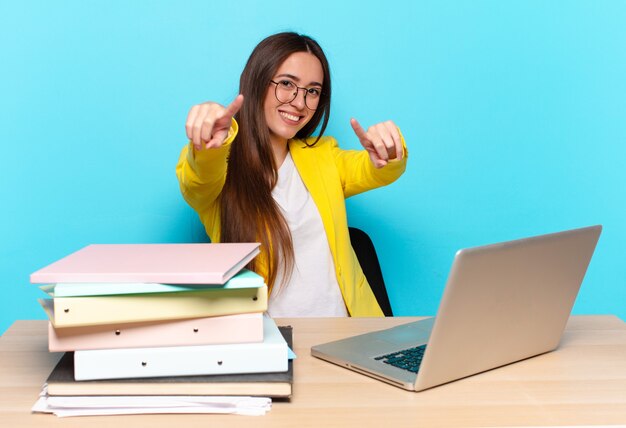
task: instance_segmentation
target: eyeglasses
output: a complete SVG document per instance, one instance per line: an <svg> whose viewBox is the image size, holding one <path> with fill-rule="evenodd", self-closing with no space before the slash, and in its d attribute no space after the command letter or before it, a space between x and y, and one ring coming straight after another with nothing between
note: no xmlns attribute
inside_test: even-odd
<svg viewBox="0 0 626 428"><path fill-rule="evenodd" d="M320 97L322 92L320 88L314 88L298 87L295 83L289 80L281 80L277 82L273 80L269 81L275 85L275 96L278 101L285 104L292 102L297 97L299 90L304 90L304 101L307 108L311 110L316 110L319 104Z"/></svg>

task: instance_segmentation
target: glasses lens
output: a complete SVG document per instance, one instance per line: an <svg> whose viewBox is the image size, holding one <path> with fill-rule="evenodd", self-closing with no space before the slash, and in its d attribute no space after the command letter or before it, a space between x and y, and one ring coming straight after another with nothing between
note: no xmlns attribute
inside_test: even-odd
<svg viewBox="0 0 626 428"><path fill-rule="evenodd" d="M312 110L316 110L319 104L320 97L321 93L319 89L310 89L304 94L306 94L305 99L305 103L308 108Z"/></svg>
<svg viewBox="0 0 626 428"><path fill-rule="evenodd" d="M283 103L288 103L292 101L296 97L297 93L297 88L293 82L287 81L279 81L276 85L275 93L277 100Z"/></svg>

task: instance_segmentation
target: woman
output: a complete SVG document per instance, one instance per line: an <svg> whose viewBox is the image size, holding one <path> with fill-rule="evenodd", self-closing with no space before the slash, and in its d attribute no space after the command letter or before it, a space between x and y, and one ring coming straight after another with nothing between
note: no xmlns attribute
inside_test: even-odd
<svg viewBox="0 0 626 428"><path fill-rule="evenodd" d="M269 312L271 316L382 316L382 312L365 278L350 244L344 198L394 182L405 170L407 152L399 129L390 121L377 124L365 131L354 118L350 123L365 150L341 150L334 139L322 136L330 117L331 83L328 62L320 46L312 38L294 33L281 33L266 38L252 52L240 78L240 95L227 107L211 102L193 106L187 118L186 130L190 143L183 148L177 167L177 174L184 199L197 211L212 242L261 242L261 254L252 262L251 269L264 276L270 289ZM321 122L320 136L310 136Z"/></svg>

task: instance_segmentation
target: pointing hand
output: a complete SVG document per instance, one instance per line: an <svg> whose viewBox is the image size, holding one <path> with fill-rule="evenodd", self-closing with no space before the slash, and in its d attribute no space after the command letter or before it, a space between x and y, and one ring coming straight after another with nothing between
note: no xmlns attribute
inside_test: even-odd
<svg viewBox="0 0 626 428"><path fill-rule="evenodd" d="M399 131L397 127L391 120L370 126L366 132L356 119L351 120L351 125L361 144L369 154L371 160L376 168L380 168L386 165L389 160L397 159L401 159L404 152Z"/></svg>
<svg viewBox="0 0 626 428"><path fill-rule="evenodd" d="M186 134L193 144L196 150L215 148L221 147L226 138L231 125L232 117L239 111L243 103L244 96L240 94L226 107L213 102L209 102L193 106L188 115L186 123Z"/></svg>

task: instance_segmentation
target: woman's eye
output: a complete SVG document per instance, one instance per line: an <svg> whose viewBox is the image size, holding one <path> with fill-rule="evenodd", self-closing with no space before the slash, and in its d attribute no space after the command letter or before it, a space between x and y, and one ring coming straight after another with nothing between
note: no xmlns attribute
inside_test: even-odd
<svg viewBox="0 0 626 428"><path fill-rule="evenodd" d="M317 88L309 88L307 91L309 96L316 97L320 96L321 92L321 90Z"/></svg>
<svg viewBox="0 0 626 428"><path fill-rule="evenodd" d="M290 90L295 88L295 84L292 82L288 80L283 80L279 82L280 86L286 89L288 89Z"/></svg>

